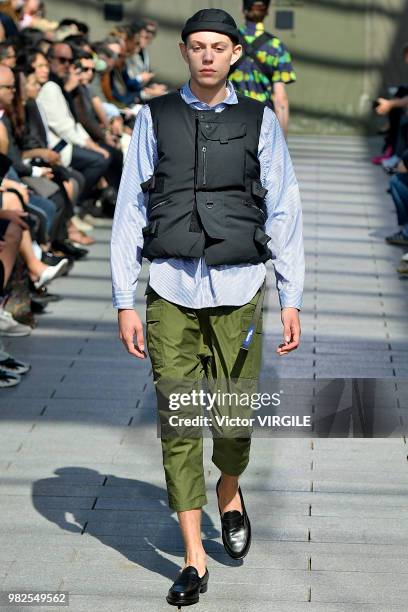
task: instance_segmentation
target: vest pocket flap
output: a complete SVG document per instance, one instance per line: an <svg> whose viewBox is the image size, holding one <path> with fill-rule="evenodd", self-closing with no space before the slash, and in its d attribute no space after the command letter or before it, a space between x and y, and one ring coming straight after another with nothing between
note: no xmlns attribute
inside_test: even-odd
<svg viewBox="0 0 408 612"><path fill-rule="evenodd" d="M263 187L261 181L257 179L258 180L253 180L252 183L251 190L253 195L260 197L263 200L268 192L268 190Z"/></svg>
<svg viewBox="0 0 408 612"><path fill-rule="evenodd" d="M221 240L225 239L226 232L225 223L225 214L223 197L218 194L203 194L197 194L197 204L199 216L203 227L205 231L211 238Z"/></svg>
<svg viewBox="0 0 408 612"><path fill-rule="evenodd" d="M222 123L201 123L201 132L205 138L209 140L220 141L220 143L226 143L230 140L241 138L246 135L247 128L246 124L238 123L230 123L226 124Z"/></svg>
<svg viewBox="0 0 408 612"><path fill-rule="evenodd" d="M150 222L146 227L142 228L142 233L144 237L157 236L158 225L158 221L154 220L155 221Z"/></svg>
<svg viewBox="0 0 408 612"><path fill-rule="evenodd" d="M269 235L267 235L263 229L259 227L257 227L255 231L254 238L254 240L263 246L266 246L270 239L271 239Z"/></svg>
<svg viewBox="0 0 408 612"><path fill-rule="evenodd" d="M162 193L164 190L164 177L156 177L154 174L152 177L140 184L141 189L145 193L149 191L153 191L158 193Z"/></svg>
<svg viewBox="0 0 408 612"><path fill-rule="evenodd" d="M151 187L154 177L151 177L151 178L141 183L140 186L143 192L146 193Z"/></svg>

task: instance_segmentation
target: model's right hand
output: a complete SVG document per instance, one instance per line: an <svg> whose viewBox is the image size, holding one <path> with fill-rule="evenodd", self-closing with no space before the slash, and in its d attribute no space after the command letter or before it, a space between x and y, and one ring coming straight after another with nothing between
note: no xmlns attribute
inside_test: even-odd
<svg viewBox="0 0 408 612"><path fill-rule="evenodd" d="M140 359L145 359L147 356L144 350L144 339L142 322L136 311L132 309L119 309L118 312L119 337L129 353ZM136 337L136 342L134 341L134 337Z"/></svg>

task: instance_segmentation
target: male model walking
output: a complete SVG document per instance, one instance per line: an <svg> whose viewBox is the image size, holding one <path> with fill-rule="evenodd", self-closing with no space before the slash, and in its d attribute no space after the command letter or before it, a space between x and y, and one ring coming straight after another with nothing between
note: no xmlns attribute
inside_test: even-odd
<svg viewBox="0 0 408 612"><path fill-rule="evenodd" d="M145 359L142 321L134 308L136 285L144 256L151 261L147 300L147 342L161 414L166 412L161 385L164 380L173 387L208 379L249 381L258 378L261 362L261 310L266 274L265 261L273 259L281 309L284 341L276 350L282 356L298 347L300 335L299 313L302 301L304 261L299 190L283 134L273 111L258 102L236 94L227 77L231 65L239 58L242 49L235 21L225 10L203 9L187 20L181 35L180 51L190 70L190 80L178 91L152 100L139 112L126 161L112 228L111 261L114 306L118 309L119 336L130 354ZM166 596L170 605L193 605L207 589L208 577L205 552L201 539L201 507L207 503L203 466L203 437L162 436L163 462L170 508L177 511L185 546L185 565ZM212 461L221 471L217 492L224 546L228 554L237 560L247 554L251 539L250 523L238 482L249 461L250 437L214 437Z"/></svg>
<svg viewBox="0 0 408 612"><path fill-rule="evenodd" d="M274 110L280 123L283 132L287 135L289 118L289 103L286 89L286 85L296 81L296 75L293 68L291 56L283 42L275 36L265 31L264 21L268 13L270 0L243 0L243 10L245 18L245 25L239 28L240 40L243 46L243 54L233 68L229 77L237 91L264 103Z"/></svg>

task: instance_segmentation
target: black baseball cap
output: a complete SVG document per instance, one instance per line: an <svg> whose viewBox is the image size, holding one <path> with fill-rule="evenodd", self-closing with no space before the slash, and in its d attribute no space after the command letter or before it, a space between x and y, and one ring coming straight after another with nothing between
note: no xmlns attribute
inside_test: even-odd
<svg viewBox="0 0 408 612"><path fill-rule="evenodd" d="M235 21L231 15L222 9L202 9L187 20L182 31L181 35L183 42L186 42L187 36L194 32L203 31L210 31L222 33L228 36L237 44L239 40L239 32Z"/></svg>

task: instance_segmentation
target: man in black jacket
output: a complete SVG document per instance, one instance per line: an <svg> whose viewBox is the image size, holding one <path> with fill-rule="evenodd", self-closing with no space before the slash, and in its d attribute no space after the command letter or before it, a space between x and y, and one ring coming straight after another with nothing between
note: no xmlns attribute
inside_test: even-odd
<svg viewBox="0 0 408 612"><path fill-rule="evenodd" d="M123 154L112 135L109 131L104 131L99 122L93 106L91 94L88 87L94 77L95 69L95 63L91 54L81 50L78 54L79 85L72 93L74 110L79 121L96 143L108 152L110 156L110 162L105 174L108 183L115 188L116 192L119 188L123 165Z"/></svg>

